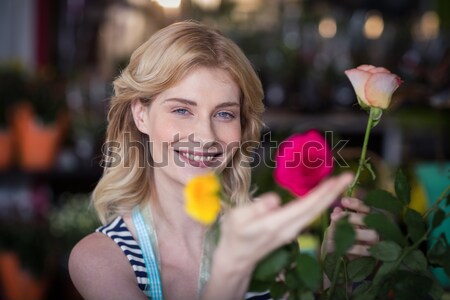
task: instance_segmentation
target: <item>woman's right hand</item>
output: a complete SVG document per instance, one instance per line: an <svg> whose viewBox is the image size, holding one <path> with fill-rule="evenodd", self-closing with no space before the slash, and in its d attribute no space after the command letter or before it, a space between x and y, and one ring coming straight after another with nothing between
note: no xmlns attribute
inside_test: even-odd
<svg viewBox="0 0 450 300"><path fill-rule="evenodd" d="M220 277L231 284L229 275L236 276L236 287L227 287L236 292L234 300L240 298L245 292L254 268L259 261L273 250L297 238L298 234L325 210L347 187L354 177L350 174L342 174L342 175L328 179L319 185L306 196L301 199L292 201L281 207L279 196L273 193L264 194L251 204L235 208L226 215L221 226L221 237L214 255L211 273L211 278ZM229 298L216 295L220 299L234 299L230 294ZM225 289L222 283L221 288Z"/></svg>

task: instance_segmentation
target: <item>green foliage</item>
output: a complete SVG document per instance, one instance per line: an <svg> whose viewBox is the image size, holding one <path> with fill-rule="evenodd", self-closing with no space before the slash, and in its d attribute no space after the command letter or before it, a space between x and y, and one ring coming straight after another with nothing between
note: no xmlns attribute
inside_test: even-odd
<svg viewBox="0 0 450 300"><path fill-rule="evenodd" d="M85 194L63 194L60 199L60 206L54 207L49 216L50 228L51 233L60 243L65 250L68 251L83 237L95 231L96 228L101 225L93 209L89 207L90 203L89 195Z"/></svg>
<svg viewBox="0 0 450 300"><path fill-rule="evenodd" d="M372 209L364 219L365 225L377 232L381 241L368 248L371 256L349 259L346 254L356 241L355 230L345 217L336 222L334 229L334 251L326 254L321 264L309 255L300 253L294 244L282 248L269 255L256 269L251 287L259 285L261 291L269 289L275 299L288 295L287 299L314 299L313 295L319 293L321 299L379 300L384 299L440 299L444 291L430 271L430 267L441 267L450 276L450 247L444 232L436 239L430 240L432 231L441 225L447 217L445 212L450 203L449 187L430 209L422 215L408 206L410 202L410 188L405 175L400 171L396 174L395 185L396 195L380 189L370 191L364 200ZM331 281L331 287L321 292L320 287L322 273ZM433 245L426 252L427 244Z"/></svg>
<svg viewBox="0 0 450 300"><path fill-rule="evenodd" d="M385 210L396 215L400 213L403 207L402 202L397 198L388 192L380 189L374 189L367 194L364 201L367 205L378 209Z"/></svg>
<svg viewBox="0 0 450 300"><path fill-rule="evenodd" d="M308 254L300 254L297 258L297 263L296 270L298 275L300 279L308 289L313 290L318 289L321 283L322 279L322 273L320 269L320 266L318 262L315 258Z"/></svg>
<svg viewBox="0 0 450 300"><path fill-rule="evenodd" d="M397 224L396 224L390 219L386 215L379 213L375 212L368 215L363 219L368 228L371 228L377 231L381 239L392 241L402 246L406 246L406 241L402 233Z"/></svg>
<svg viewBox="0 0 450 300"><path fill-rule="evenodd" d="M413 241L411 242L416 242L418 241L425 235L426 231L426 226L421 215L416 211L412 209L408 208L407 208L405 213L404 220L405 221L408 233L408 237Z"/></svg>
<svg viewBox="0 0 450 300"><path fill-rule="evenodd" d="M255 279L262 281L269 281L281 271L289 262L289 255L288 251L284 248L279 248L270 254L261 261L255 269L253 275Z"/></svg>
<svg viewBox="0 0 450 300"><path fill-rule="evenodd" d="M389 262L397 260L399 258L402 251L401 247L397 244L391 241L382 241L372 246L369 250L373 257L381 261L385 262Z"/></svg>
<svg viewBox="0 0 450 300"><path fill-rule="evenodd" d="M373 272L376 265L376 259L372 257L361 257L351 261L348 265L348 276L351 281L355 282L359 282L364 280Z"/></svg>
<svg viewBox="0 0 450 300"><path fill-rule="evenodd" d="M434 214L432 224L433 229L439 227L444 220L445 218L445 213L442 209L438 208L437 208L435 213Z"/></svg>
<svg viewBox="0 0 450 300"><path fill-rule="evenodd" d="M345 254L350 248L354 243L356 238L356 234L352 226L348 221L347 218L342 218L336 223L336 227L335 231L334 238L335 251L337 255L341 256Z"/></svg>
<svg viewBox="0 0 450 300"><path fill-rule="evenodd" d="M410 192L411 188L404 173L399 169L396 176L395 181L395 190L397 197L401 200L403 204L409 204L410 200Z"/></svg>
<svg viewBox="0 0 450 300"><path fill-rule="evenodd" d="M421 250L416 249L406 255L403 261L403 262L408 268L409 269L413 271L426 271L427 269L427 261L425 256Z"/></svg>

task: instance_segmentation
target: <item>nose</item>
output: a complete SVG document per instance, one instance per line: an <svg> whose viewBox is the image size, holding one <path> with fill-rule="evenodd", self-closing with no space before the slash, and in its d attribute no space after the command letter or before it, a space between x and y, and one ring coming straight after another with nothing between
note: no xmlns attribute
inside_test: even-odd
<svg viewBox="0 0 450 300"><path fill-rule="evenodd" d="M203 118L198 120L195 127L194 134L194 140L198 142L200 142L202 149L206 146L211 146L217 139L216 131L214 125L210 119L211 118Z"/></svg>

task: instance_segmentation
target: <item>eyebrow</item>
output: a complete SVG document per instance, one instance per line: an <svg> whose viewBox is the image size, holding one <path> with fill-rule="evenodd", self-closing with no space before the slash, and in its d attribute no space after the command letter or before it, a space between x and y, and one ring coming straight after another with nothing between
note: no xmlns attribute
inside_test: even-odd
<svg viewBox="0 0 450 300"><path fill-rule="evenodd" d="M165 100L161 103L163 104L167 102L178 102L186 105L193 106L197 106L197 103L194 101L182 98L170 98ZM233 106L240 107L240 105L238 102L234 102L231 101L227 102L223 102L217 105L216 108L232 107Z"/></svg>

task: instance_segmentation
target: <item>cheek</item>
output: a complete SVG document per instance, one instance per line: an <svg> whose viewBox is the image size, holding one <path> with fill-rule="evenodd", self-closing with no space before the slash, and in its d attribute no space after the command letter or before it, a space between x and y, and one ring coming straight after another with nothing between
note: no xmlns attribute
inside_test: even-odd
<svg viewBox="0 0 450 300"><path fill-rule="evenodd" d="M168 151L169 146L171 145L175 138L179 133L173 125L168 122L164 124L155 120L155 122L152 122L150 127L149 134L149 139L151 143L151 148L150 150L153 158L157 161L161 161L165 159L168 154L170 157L170 151Z"/></svg>
<svg viewBox="0 0 450 300"><path fill-rule="evenodd" d="M242 138L240 125L233 128L229 128L229 130L225 131L222 136L221 141L224 142L227 152L231 152L233 156L240 147L241 141Z"/></svg>

